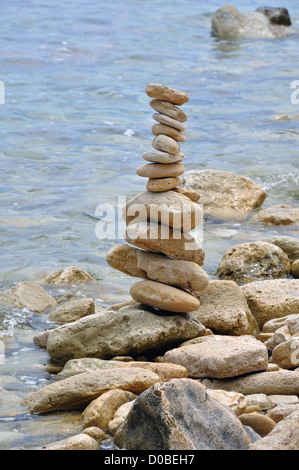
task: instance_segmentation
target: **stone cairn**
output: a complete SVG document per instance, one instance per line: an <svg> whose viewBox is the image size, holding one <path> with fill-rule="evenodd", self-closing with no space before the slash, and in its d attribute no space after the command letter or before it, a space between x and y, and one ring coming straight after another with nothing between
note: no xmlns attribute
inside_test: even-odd
<svg viewBox="0 0 299 470"><path fill-rule="evenodd" d="M180 177L184 173L183 157L179 144L186 141L184 133L187 116L179 107L190 100L187 93L158 84L149 83L146 87L146 93L151 98L150 105L155 111L153 118L157 123L152 126L152 132L155 137L152 143L153 149L143 153L143 159L149 162L137 168L137 175L148 179L145 192L140 193L128 202L123 209L123 216L127 227L125 235L126 244L116 246L109 250L106 259L110 266L128 275L144 279L133 284L130 290L130 295L134 301L165 312L187 313L197 310L200 305L200 293L207 287L209 280L208 275L201 267L204 262L204 251L190 232L202 222L202 210L197 202L200 196L197 192L179 188L182 183Z"/></svg>

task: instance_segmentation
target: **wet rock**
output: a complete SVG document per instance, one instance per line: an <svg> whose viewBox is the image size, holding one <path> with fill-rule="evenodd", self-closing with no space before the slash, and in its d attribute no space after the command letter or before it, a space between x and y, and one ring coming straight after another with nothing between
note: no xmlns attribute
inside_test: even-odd
<svg viewBox="0 0 299 470"><path fill-rule="evenodd" d="M49 336L47 350L51 357L66 361L70 359L86 357L96 357L100 359L109 359L118 355L130 355L137 356L149 352L154 353L168 348L175 344L195 337L205 333L205 328L191 316L165 313L158 314L151 309L134 302L116 307L112 307L107 311L88 316L74 322L56 328Z"/></svg>
<svg viewBox="0 0 299 470"><path fill-rule="evenodd" d="M224 171L208 169L209 170L193 170L185 172L183 186L184 188L194 190L200 192L200 202L203 206L205 216L223 219L234 220L242 220L246 219L253 209L261 206L267 196L266 192L249 178L232 173Z"/></svg>
<svg viewBox="0 0 299 470"><path fill-rule="evenodd" d="M237 245L227 250L222 259L217 271L217 275L221 278L226 279L230 279L241 282L249 282L263 278L265 279L287 276L290 272L290 265L288 257L278 246L264 242L251 242Z"/></svg>
<svg viewBox="0 0 299 470"><path fill-rule="evenodd" d="M49 319L56 323L67 323L75 321L81 318L91 314L95 313L95 306L93 298L83 298L81 299L73 299L61 304L49 313Z"/></svg>
<svg viewBox="0 0 299 470"><path fill-rule="evenodd" d="M51 274L46 277L43 281L46 284L80 284L84 282L88 282L94 280L89 274L85 272L81 269L75 266L70 266L58 271Z"/></svg>
<svg viewBox="0 0 299 470"><path fill-rule="evenodd" d="M278 205L274 206L268 208L262 209L258 212L252 217L252 222L261 223L265 225L271 225L275 226L282 225L292 225L299 226L299 208L295 208L291 206L287 205Z"/></svg>
<svg viewBox="0 0 299 470"><path fill-rule="evenodd" d="M243 425L245 425L250 427L258 434L262 437L263 437L269 434L274 428L276 424L271 418L265 415L255 412L251 413L247 413L239 416L239 418Z"/></svg>
<svg viewBox="0 0 299 470"><path fill-rule="evenodd" d="M211 329L215 333L221 334L236 335L257 334L258 330L258 325L249 308L242 292L236 283L233 281L214 280L209 282L207 287L200 295L200 308L193 312L193 316L207 328Z"/></svg>
<svg viewBox="0 0 299 470"><path fill-rule="evenodd" d="M228 450L247 449L252 440L234 413L205 392L204 388L194 380L188 379L175 379L165 383L159 383L150 388L136 399L124 423L119 428L116 433L114 443L121 448L139 450Z"/></svg>
<svg viewBox="0 0 299 470"><path fill-rule="evenodd" d="M287 370L279 370L281 371L263 372L258 372L240 377L219 380L215 379L211 380L207 379L202 380L202 383L209 389L223 389L229 391L235 391L239 393L243 393L245 395L260 393L268 395L275 394L292 395L298 393L299 387L299 373Z"/></svg>
<svg viewBox="0 0 299 470"><path fill-rule="evenodd" d="M182 365L188 370L189 377L198 378L210 377L213 378L223 378L239 376L251 372L265 370L268 364L268 354L267 349L264 344L249 335L235 336L213 335L194 339L183 343L180 347L167 351L164 356L164 362L171 362ZM220 385L219 389L223 388Z"/></svg>
<svg viewBox="0 0 299 470"><path fill-rule="evenodd" d="M0 299L6 302L14 304L20 308L26 308L32 312L43 313L48 309L57 305L56 299L40 286L27 281L19 283L7 291L3 292Z"/></svg>
<svg viewBox="0 0 299 470"><path fill-rule="evenodd" d="M263 6L256 9L257 12L261 12L262 13L267 17L269 18L270 23L275 24L283 25L285 26L289 26L291 25L291 21L289 13L287 9L286 8L274 7L267 7Z"/></svg>
<svg viewBox="0 0 299 470"><path fill-rule="evenodd" d="M207 393L215 399L224 405L228 407L238 416L245 412L248 406L246 397L242 394L235 392L228 392L224 390L207 390Z"/></svg>
<svg viewBox="0 0 299 470"><path fill-rule="evenodd" d="M242 286L240 288L245 296L251 312L254 316L261 327L270 320L277 319L299 312L299 280L289 279L277 279L275 280L268 280L249 283Z"/></svg>
<svg viewBox="0 0 299 470"><path fill-rule="evenodd" d="M22 403L24 406L28 407L31 413L41 413L50 412L58 410L77 409L81 409L99 396L111 389L120 389L137 394L141 393L152 385L160 380L159 376L151 371L139 368L127 368L125 369L112 369L83 373L52 383L42 388L25 398Z"/></svg>
<svg viewBox="0 0 299 470"><path fill-rule="evenodd" d="M249 450L298 450L299 446L299 410L292 413L288 416L279 422L269 434L265 437L254 443L250 446Z"/></svg>
<svg viewBox="0 0 299 470"><path fill-rule="evenodd" d="M262 241L275 244L277 246L283 250L288 256L290 261L290 263L292 263L298 259L299 259L299 238L297 238L289 236L271 236L273 237L268 237L262 240Z"/></svg>

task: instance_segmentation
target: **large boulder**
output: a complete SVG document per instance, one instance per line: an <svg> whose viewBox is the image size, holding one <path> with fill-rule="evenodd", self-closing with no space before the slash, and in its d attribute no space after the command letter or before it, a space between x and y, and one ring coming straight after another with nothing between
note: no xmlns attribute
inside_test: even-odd
<svg viewBox="0 0 299 470"><path fill-rule="evenodd" d="M213 14L211 27L213 32L219 39L230 40L239 40L264 38L269 39L280 37L284 37L293 33L290 17L288 11L284 8L280 8L262 7L253 12L242 13L231 5L225 5L220 8Z"/></svg>
<svg viewBox="0 0 299 470"><path fill-rule="evenodd" d="M184 173L184 177L183 188L190 189L200 192L200 203L203 204L204 215L209 217L232 220L242 220L246 219L253 209L261 206L267 195L264 189L257 185L254 181L247 177L241 176L230 172L218 170L206 169L208 170L192 170Z"/></svg>
<svg viewBox="0 0 299 470"><path fill-rule="evenodd" d="M283 250L277 246L266 242L253 242L237 245L227 250L221 261L216 274L223 279L230 279L241 282L250 282L254 280L265 279L287 276L290 272L290 265L289 258Z"/></svg>
<svg viewBox="0 0 299 470"><path fill-rule="evenodd" d="M93 314L68 324L60 326L50 333L46 349L52 358L66 361L70 359L86 357L95 357L101 359L109 359L119 355L129 355L137 356L149 353L156 354L160 351L186 340L205 334L205 327L189 314L184 315L161 312L156 312L149 307L142 306L134 302L130 302L109 309L103 312Z"/></svg>
<svg viewBox="0 0 299 470"><path fill-rule="evenodd" d="M248 434L237 417L231 410L209 395L199 383L190 379L174 379L169 382L156 384L143 393L135 400L126 420L119 428L116 433L114 442L118 447L129 450L246 450L253 440Z"/></svg>

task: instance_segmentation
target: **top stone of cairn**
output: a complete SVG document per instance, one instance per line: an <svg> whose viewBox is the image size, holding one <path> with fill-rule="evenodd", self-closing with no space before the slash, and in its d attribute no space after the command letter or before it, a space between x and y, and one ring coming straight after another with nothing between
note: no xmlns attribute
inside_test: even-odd
<svg viewBox="0 0 299 470"><path fill-rule="evenodd" d="M158 99L162 101L166 101L176 105L180 106L189 101L189 96L187 93L174 89L173 89L161 84L151 83L147 85L145 90L147 95L152 98Z"/></svg>

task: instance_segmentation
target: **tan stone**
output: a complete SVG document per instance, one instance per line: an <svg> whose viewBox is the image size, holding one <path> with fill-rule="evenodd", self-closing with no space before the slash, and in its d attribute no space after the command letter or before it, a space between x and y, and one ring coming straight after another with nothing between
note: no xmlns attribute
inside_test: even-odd
<svg viewBox="0 0 299 470"><path fill-rule="evenodd" d="M169 363L163 362L163 363L143 361L135 361L131 362L125 362L121 364L116 365L115 367L120 368L132 367L143 368L151 371L155 373L160 377L161 381L165 382L174 378L184 378L188 377L188 373L187 369L183 366L176 364Z"/></svg>
<svg viewBox="0 0 299 470"><path fill-rule="evenodd" d="M167 191L176 188L176 187L181 185L182 183L181 179L178 177L167 177L165 178L150 178L147 183L146 188L148 191L157 192Z"/></svg>
<svg viewBox="0 0 299 470"><path fill-rule="evenodd" d="M117 245L110 249L106 256L106 260L110 266L128 275L149 279L180 288L197 292L201 292L208 286L209 278L203 269L195 263L183 260L178 260L161 255L143 251L127 245Z"/></svg>
<svg viewBox="0 0 299 470"><path fill-rule="evenodd" d="M177 154L179 155L174 155L169 153L160 151L155 149L152 149L152 150L144 152L142 155L143 159L150 162L161 163L167 164L180 162L184 159L184 154L182 153Z"/></svg>
<svg viewBox="0 0 299 470"><path fill-rule="evenodd" d="M206 327L217 333L233 335L257 334L258 330L258 325L247 304L246 299L239 287L234 281L211 280L200 296L200 305L199 309L193 312L194 317L196 318Z"/></svg>
<svg viewBox="0 0 299 470"><path fill-rule="evenodd" d="M176 105L180 106L189 101L189 95L186 93L179 90L174 89L161 84L155 83L149 83L145 89L146 93L149 97L169 102Z"/></svg>
<svg viewBox="0 0 299 470"><path fill-rule="evenodd" d="M253 222L263 223L265 225L275 225L273 226L282 225L294 225L299 226L299 209L288 205L278 205L263 209L258 212L253 216L252 221Z"/></svg>
<svg viewBox="0 0 299 470"><path fill-rule="evenodd" d="M249 406L258 406L262 412L262 410L264 411L272 408L275 406L274 404L268 395L260 393L256 393L254 394L250 394L246 395L246 399Z"/></svg>
<svg viewBox="0 0 299 470"><path fill-rule="evenodd" d="M299 311L299 280L291 279L277 279L275 280L257 281L246 284L240 287L245 296L250 309L252 313L261 327L267 322L273 319L278 318L285 317L290 314L293 314Z"/></svg>
<svg viewBox="0 0 299 470"><path fill-rule="evenodd" d="M170 312L187 313L196 310L200 304L198 299L191 295L174 287L170 286L154 281L147 280L136 282L132 287L131 285L130 294L135 301L145 305L148 305L161 310L172 311Z"/></svg>
<svg viewBox="0 0 299 470"><path fill-rule="evenodd" d="M53 273L47 276L43 281L46 285L48 283L51 284L80 284L83 282L88 282L93 280L92 277L81 269L75 266L68 267Z"/></svg>
<svg viewBox="0 0 299 470"><path fill-rule="evenodd" d="M270 243L272 243L280 247L288 256L291 264L296 260L299 259L299 238L297 238L289 236L271 236L273 237L268 237L262 240L263 241Z"/></svg>
<svg viewBox="0 0 299 470"><path fill-rule="evenodd" d="M184 173L184 188L198 191L201 195L201 202L204 207L204 211L205 215L216 218L232 220L242 220L246 219L252 210L262 205L266 197L266 192L249 178L225 171L208 169L209 170L192 170Z"/></svg>
<svg viewBox="0 0 299 470"><path fill-rule="evenodd" d="M73 436L57 441L51 443L43 446L35 450L56 451L65 451L69 450L78 451L87 451L98 450L99 446L98 442L90 436L81 432L80 434Z"/></svg>
<svg viewBox="0 0 299 470"><path fill-rule="evenodd" d="M295 337L296 336L275 346L272 352L272 360L280 367L286 369L293 369L299 366L299 336Z"/></svg>
<svg viewBox="0 0 299 470"><path fill-rule="evenodd" d="M191 190L184 188L177 188L173 190L177 192L180 194L182 194L190 199L191 201L196 202L200 199L200 195L197 191Z"/></svg>
<svg viewBox="0 0 299 470"><path fill-rule="evenodd" d="M1 294L1 300L15 305L20 308L26 308L33 312L41 313L52 307L57 305L56 299L40 286L27 281L19 283Z"/></svg>
<svg viewBox="0 0 299 470"><path fill-rule="evenodd" d="M152 144L153 148L162 151L172 154L176 155L180 153L181 151L180 145L179 145L177 141L173 139L173 138L163 134L159 135L153 139Z"/></svg>
<svg viewBox="0 0 299 470"><path fill-rule="evenodd" d="M299 403L295 404L283 404L275 406L274 408L268 411L267 412L267 416L268 416L277 423L285 418L295 411L299 411Z"/></svg>
<svg viewBox="0 0 299 470"><path fill-rule="evenodd" d="M204 265L204 251L192 235L160 225L156 228L152 228L149 223L143 222L145 223L134 224L130 224L127 229L125 235L125 240L129 243L137 247L154 253L158 253L182 260L192 261L200 266Z"/></svg>
<svg viewBox="0 0 299 470"><path fill-rule="evenodd" d="M246 397L242 394L235 392L228 392L224 390L208 390L207 393L214 398L224 405L228 407L238 416L245 412L247 408L247 402Z"/></svg>
<svg viewBox="0 0 299 470"><path fill-rule="evenodd" d="M150 178L155 178L174 177L182 175L184 172L184 165L180 163L163 164L161 163L149 163L141 166L137 168L136 172L138 176Z"/></svg>
<svg viewBox="0 0 299 470"><path fill-rule="evenodd" d="M156 136L160 135L161 134L166 135L172 138L178 142L185 142L186 138L184 134L176 129L173 128L164 124L154 124L152 127L152 134Z"/></svg>
<svg viewBox="0 0 299 470"><path fill-rule="evenodd" d="M248 426L249 426L262 437L263 437L269 434L274 428L276 424L272 419L265 415L254 412L255 413L247 413L239 416L239 418L243 425Z"/></svg>
<svg viewBox="0 0 299 470"><path fill-rule="evenodd" d="M292 263L291 268L291 272L294 278L299 278L299 259L298 259Z"/></svg>
<svg viewBox="0 0 299 470"><path fill-rule="evenodd" d="M83 426L84 428L92 426L95 426L103 430L104 432L107 431L109 422L113 419L115 413L120 406L135 399L137 395L123 390L115 389L116 390L111 390L103 394L91 402L87 407L82 414Z"/></svg>
<svg viewBox="0 0 299 470"><path fill-rule="evenodd" d="M187 121L187 117L186 113L176 106L170 102L156 99L152 99L149 104L156 111L177 120L178 121L183 122Z"/></svg>
<svg viewBox="0 0 299 470"><path fill-rule="evenodd" d="M186 130L186 126L181 122L176 119L174 119L164 114L159 113L155 113L152 115L153 119L162 124L169 126L178 130L182 132Z"/></svg>
<svg viewBox="0 0 299 470"><path fill-rule="evenodd" d="M45 386L27 397L23 401L23 405L29 408L31 413L41 413L59 410L74 409L79 409L87 405L96 398L111 389L120 389L137 394L141 393L152 385L160 380L159 376L151 371L139 368L115 368L107 370L89 372L76 375Z"/></svg>
<svg viewBox="0 0 299 470"><path fill-rule="evenodd" d="M73 299L66 302L60 305L50 312L48 318L52 321L58 323L66 323L71 322L88 315L95 313L95 306L93 298L83 298L81 299Z"/></svg>
<svg viewBox="0 0 299 470"><path fill-rule="evenodd" d="M160 222L175 229L180 229L185 232L189 232L199 225L202 221L202 211L200 206L192 201L186 196L175 191L170 190L158 194L148 191L141 192L131 199L127 203L123 208L123 217L127 225L132 222L137 223L147 220Z"/></svg>
<svg viewBox="0 0 299 470"><path fill-rule="evenodd" d="M116 412L114 416L113 420L110 421L108 425L109 432L114 435L115 435L119 427L125 420L135 401L131 401L120 406Z"/></svg>

